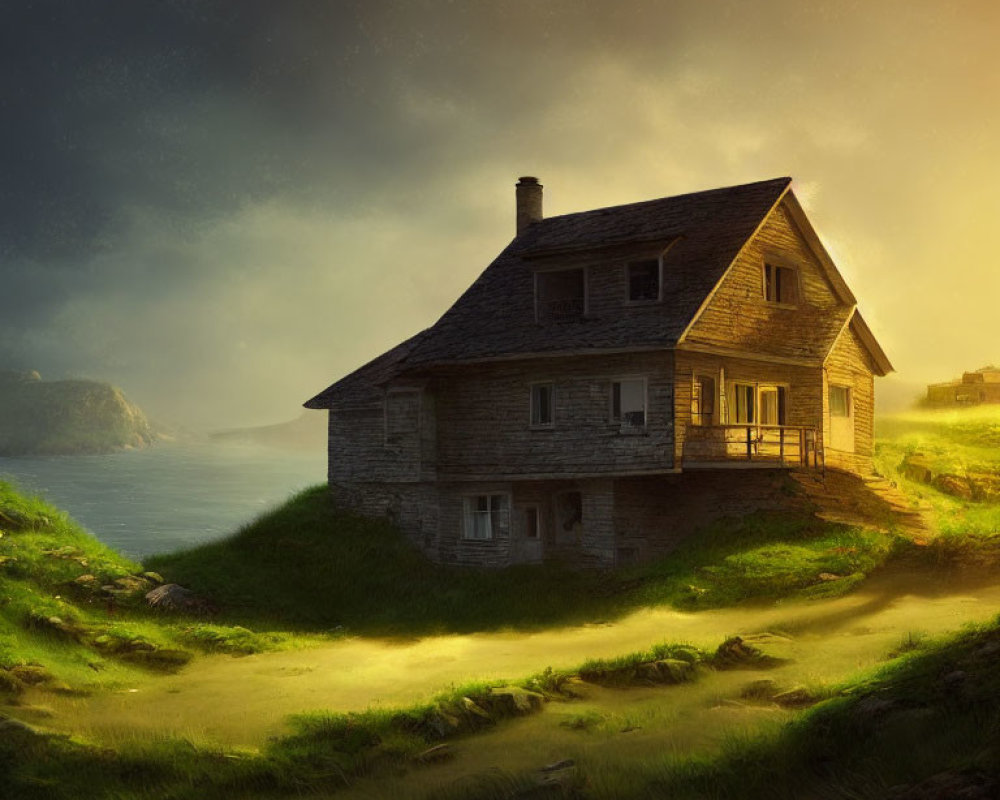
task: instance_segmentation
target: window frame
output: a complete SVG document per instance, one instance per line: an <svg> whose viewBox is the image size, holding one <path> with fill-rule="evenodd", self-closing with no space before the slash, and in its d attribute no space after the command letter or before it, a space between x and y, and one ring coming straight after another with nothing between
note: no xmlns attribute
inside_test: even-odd
<svg viewBox="0 0 1000 800"><path fill-rule="evenodd" d="M525 534L524 539L531 541L540 541L542 538L542 517L540 509L537 504L532 504L524 507ZM534 518L534 534L531 533L532 526L529 522L529 518Z"/></svg>
<svg viewBox="0 0 1000 800"><path fill-rule="evenodd" d="M611 378L609 383L608 412L609 423L618 426L622 432L630 431L643 432L649 427L649 395L648 376L642 375L626 375ZM642 382L643 410L643 425L632 425L625 422L621 408L621 391L619 387L619 415L615 417L615 385L620 385L624 382Z"/></svg>
<svg viewBox="0 0 1000 800"><path fill-rule="evenodd" d="M640 306L661 303L663 299L663 259L662 254L655 257L629 260L624 265L625 293L625 306ZM631 293L631 271L633 267L646 264L656 261L657 293L656 298L632 298Z"/></svg>
<svg viewBox="0 0 1000 800"><path fill-rule="evenodd" d="M718 424L721 411L719 400L719 380L717 375L703 372L695 372L692 377L691 425L698 427L707 427ZM713 383L712 406L708 421L704 420L705 412L695 411L695 397L700 403L704 396L700 382L707 379ZM694 387L698 387L697 392Z"/></svg>
<svg viewBox="0 0 1000 800"><path fill-rule="evenodd" d="M589 268L585 266L571 266L553 267L533 270L533 292L534 314L535 324L541 324L556 321L571 321L574 317L569 317L565 320L548 317L542 318L539 293L539 279L541 275L550 273L580 271L583 277L583 307L580 319L588 318L589 312Z"/></svg>
<svg viewBox="0 0 1000 800"><path fill-rule="evenodd" d="M509 492L466 493L462 497L461 539L465 542L491 542L498 538L498 531L494 529L494 514L507 514L506 520L508 533L510 529L511 497ZM474 514L484 514L487 525L486 536L471 535L475 532ZM484 510L474 509L473 504L478 505L479 498L487 498L487 504L488 508ZM493 502L497 499L503 500L499 508L493 509Z"/></svg>
<svg viewBox="0 0 1000 800"><path fill-rule="evenodd" d="M790 264L779 258L765 257L762 264L761 282L762 296L766 303L773 306L785 308L797 308L801 301L801 274L799 266ZM779 269L791 275L791 285L793 289L793 295L792 299L773 298L768 296L769 285L776 285L774 281L769 281L769 271L776 276Z"/></svg>
<svg viewBox="0 0 1000 800"><path fill-rule="evenodd" d="M849 419L853 416L853 393L851 385L837 384L830 384L828 388L828 404L830 418ZM834 413L833 402L833 391L836 390L843 390L844 394L845 406L846 413Z"/></svg>
<svg viewBox="0 0 1000 800"><path fill-rule="evenodd" d="M550 429L555 427L555 385L554 381L538 381L529 384L529 428L534 429ZM548 421L540 421L536 420L535 415L536 408L535 397L536 390L543 388L548 387Z"/></svg>

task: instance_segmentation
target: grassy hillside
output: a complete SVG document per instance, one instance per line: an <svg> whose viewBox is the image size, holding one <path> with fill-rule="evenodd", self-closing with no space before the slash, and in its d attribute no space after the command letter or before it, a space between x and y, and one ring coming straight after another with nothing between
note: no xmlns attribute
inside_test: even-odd
<svg viewBox="0 0 1000 800"><path fill-rule="evenodd" d="M611 572L580 572L554 564L516 566L502 570L445 567L428 562L390 524L353 515L334 508L323 486L305 492L224 540L187 551L150 558L146 563L168 579L210 596L230 616L246 624L272 626L278 623L312 629L345 628L353 633L418 635L432 632L489 630L507 627L530 628L606 619L645 605L665 603L688 609L724 606L757 599L831 596L848 590L884 561L900 541L890 536L796 516L762 514L716 524L667 558L648 565Z"/></svg>
<svg viewBox="0 0 1000 800"><path fill-rule="evenodd" d="M154 434L142 411L130 403L119 389L108 384L85 380L43 381L37 378L37 373L20 374L0 371L0 455L105 453L125 447L140 447L153 442Z"/></svg>

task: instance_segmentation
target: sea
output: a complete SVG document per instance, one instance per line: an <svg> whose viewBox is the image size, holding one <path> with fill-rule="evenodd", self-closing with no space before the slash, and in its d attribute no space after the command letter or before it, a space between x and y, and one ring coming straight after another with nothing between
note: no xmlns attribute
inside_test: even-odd
<svg viewBox="0 0 1000 800"><path fill-rule="evenodd" d="M306 450L284 449L251 443L200 441L162 442L148 448L97 455L0 458L0 478L14 483L23 492L39 496L68 513L98 539L130 557L140 559L152 554L170 552L223 538L305 488L326 481L326 455L322 448Z"/></svg>

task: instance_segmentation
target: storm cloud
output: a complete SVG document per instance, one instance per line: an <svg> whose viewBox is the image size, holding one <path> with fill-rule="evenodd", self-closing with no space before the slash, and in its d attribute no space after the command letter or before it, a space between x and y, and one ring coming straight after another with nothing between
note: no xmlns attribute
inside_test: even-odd
<svg viewBox="0 0 1000 800"><path fill-rule="evenodd" d="M199 426L246 424L293 417L304 399L389 346L433 322L513 235L513 183L520 174L538 174L545 186L547 215L788 174L905 382L929 381L1000 359L991 326L1000 278L992 263L992 229L999 215L1000 62L993 40L1000 14L992 3L606 2L197 2L10 1L0 12L0 366L38 369L47 376L82 375L113 380L154 414Z"/></svg>

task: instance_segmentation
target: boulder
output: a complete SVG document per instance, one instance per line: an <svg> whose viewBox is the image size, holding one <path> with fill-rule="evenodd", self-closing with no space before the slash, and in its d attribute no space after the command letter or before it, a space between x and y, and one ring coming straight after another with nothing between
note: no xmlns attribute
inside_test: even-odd
<svg viewBox="0 0 1000 800"><path fill-rule="evenodd" d="M13 508L5 507L0 509L0 528L7 530L14 531L22 530L31 526L31 520L23 513Z"/></svg>
<svg viewBox="0 0 1000 800"><path fill-rule="evenodd" d="M690 662L674 658L658 660L655 665L658 669L664 682L675 684L689 680L694 677L694 665Z"/></svg>
<svg viewBox="0 0 1000 800"><path fill-rule="evenodd" d="M931 485L938 490L944 493L966 500L975 500L973 487L968 480L960 476L951 474L941 474L934 477L931 481Z"/></svg>
<svg viewBox="0 0 1000 800"><path fill-rule="evenodd" d="M145 594L145 598L149 605L157 609L180 611L198 611L205 610L207 604L192 591L179 585L171 583L158 586Z"/></svg>
<svg viewBox="0 0 1000 800"><path fill-rule="evenodd" d="M930 462L923 453L915 452L906 455L903 459L899 466L899 470L903 476L911 480L922 483L930 483L933 477Z"/></svg>
<svg viewBox="0 0 1000 800"><path fill-rule="evenodd" d="M495 687L490 690L491 695L499 700L509 713L520 714L528 714L540 708L545 699L541 694L514 686L507 686L503 687Z"/></svg>

